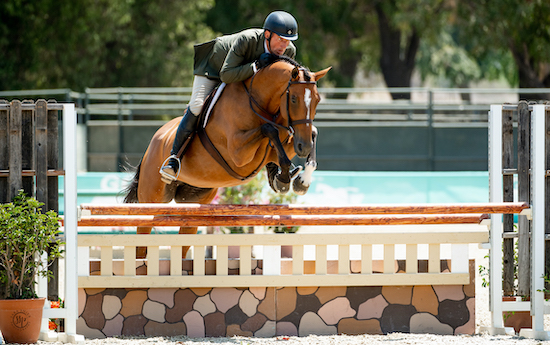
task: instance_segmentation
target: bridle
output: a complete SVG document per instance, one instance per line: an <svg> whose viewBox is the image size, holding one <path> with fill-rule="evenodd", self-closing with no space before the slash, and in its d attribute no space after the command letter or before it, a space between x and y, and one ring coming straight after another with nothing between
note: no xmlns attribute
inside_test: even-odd
<svg viewBox="0 0 550 345"><path fill-rule="evenodd" d="M281 99L286 93L286 110L288 118L288 127L282 125L275 122L281 111L280 107L274 115L261 106L252 94L252 86L256 73L252 77L250 84L250 91L243 80L242 84L249 98L250 109L260 118L264 121L273 125L274 126L287 131L291 138L294 134L294 126L301 124L313 124L313 119L304 119L293 121L290 112L290 86L298 84L310 84L317 85L315 80L302 80L292 81L293 77L291 75L285 90L280 97ZM270 119L256 111L255 107L259 109L263 113L269 116L272 119ZM299 67L298 71L302 71L304 74L308 71L303 67Z"/></svg>

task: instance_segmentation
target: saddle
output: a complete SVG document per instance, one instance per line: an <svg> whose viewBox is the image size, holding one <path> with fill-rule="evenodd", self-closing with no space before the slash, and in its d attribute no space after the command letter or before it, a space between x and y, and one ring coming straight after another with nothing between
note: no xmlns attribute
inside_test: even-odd
<svg viewBox="0 0 550 345"><path fill-rule="evenodd" d="M198 115L198 125L193 134L188 137L181 147L177 155L177 157L181 160L188 146L192 140L194 136L194 134L204 132L204 128L206 127L210 114L214 106L219 98L225 87L226 83L221 83L214 88L207 96L204 103L200 113Z"/></svg>

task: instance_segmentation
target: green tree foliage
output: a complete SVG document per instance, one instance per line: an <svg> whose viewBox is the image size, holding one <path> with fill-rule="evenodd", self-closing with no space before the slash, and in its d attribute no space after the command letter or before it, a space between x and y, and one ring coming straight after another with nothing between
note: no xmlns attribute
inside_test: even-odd
<svg viewBox="0 0 550 345"><path fill-rule="evenodd" d="M2 0L0 4L0 47L2 54L0 61L0 90L52 88L66 87L78 90L88 87L139 86L189 86L192 80L193 46L222 34L233 33L249 27L261 27L267 14L275 10L287 10L298 19L300 39L294 43L298 46L297 60L314 71L333 66L333 71L320 81L323 86L352 86L358 70L383 74L387 87L409 87L414 70L418 69L424 79L434 76L452 86L466 86L473 81L505 77L513 87L550 87L550 2L543 0L520 1L514 0L493 1L489 0L308 0L299 1L283 0L189 0L182 2L163 0ZM397 98L408 98L408 95L393 94Z"/></svg>
<svg viewBox="0 0 550 345"><path fill-rule="evenodd" d="M550 87L550 2L543 0L522 1L518 0L503 0L498 2L487 0L467 0L458 3L458 25L462 28L461 33L463 40L469 42L467 46L470 53L479 61L488 61L490 57L495 57L495 51L501 56L511 54L516 66L515 70L506 69L502 59L493 59L494 68L501 68L512 85L517 85L522 88L543 87ZM548 95L530 95L530 98L548 98Z"/></svg>
<svg viewBox="0 0 550 345"><path fill-rule="evenodd" d="M192 78L193 45L214 35L204 23L204 14L213 4L213 0L188 0L184 2L135 0L26 0L3 0L0 4L0 50L4 53L0 63L0 89L51 88L67 87L78 90L88 87L123 86L188 86Z"/></svg>
<svg viewBox="0 0 550 345"><path fill-rule="evenodd" d="M329 84L337 86L352 86L358 64L363 63L370 68L375 65L367 58L363 62L363 56L365 51L376 54L373 44L375 44L376 24L374 13L370 10L371 6L368 1L340 0L331 0L327 1L311 0L298 1L284 0L265 1L255 0L217 0L215 6L208 12L207 23L215 30L225 34L236 32L249 27L261 27L266 17L271 11L284 10L293 14L297 18L299 29L299 39L293 43L298 47L297 61L315 71L320 70L329 66L333 66L333 70L320 82L325 85Z"/></svg>

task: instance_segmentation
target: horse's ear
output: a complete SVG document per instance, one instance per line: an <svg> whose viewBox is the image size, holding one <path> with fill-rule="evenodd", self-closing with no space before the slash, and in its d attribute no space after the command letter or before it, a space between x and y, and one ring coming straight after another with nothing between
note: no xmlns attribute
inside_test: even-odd
<svg viewBox="0 0 550 345"><path fill-rule="evenodd" d="M315 81L317 81L326 75L328 71L333 67L331 66L325 69L314 73L315 77Z"/></svg>
<svg viewBox="0 0 550 345"><path fill-rule="evenodd" d="M293 78L291 79L296 79L299 75L299 69L296 65L292 71L291 77Z"/></svg>

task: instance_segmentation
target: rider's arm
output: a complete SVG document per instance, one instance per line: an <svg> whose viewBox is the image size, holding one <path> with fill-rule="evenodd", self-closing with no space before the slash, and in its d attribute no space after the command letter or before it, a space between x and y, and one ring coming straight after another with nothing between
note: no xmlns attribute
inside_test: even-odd
<svg viewBox="0 0 550 345"><path fill-rule="evenodd" d="M219 75L222 82L228 83L239 82L248 79L255 73L254 66L256 60L263 51L263 34L261 40L252 39L248 36L243 36L236 40L230 49L221 68ZM284 54L294 59L296 52L296 48L291 42L284 53Z"/></svg>
<svg viewBox="0 0 550 345"><path fill-rule="evenodd" d="M237 82L245 80L251 77L254 73L253 64L255 63L255 59L250 59L257 47L257 42L250 40L243 36L234 43L230 49L225 59L220 71L220 78L222 82L229 83Z"/></svg>

